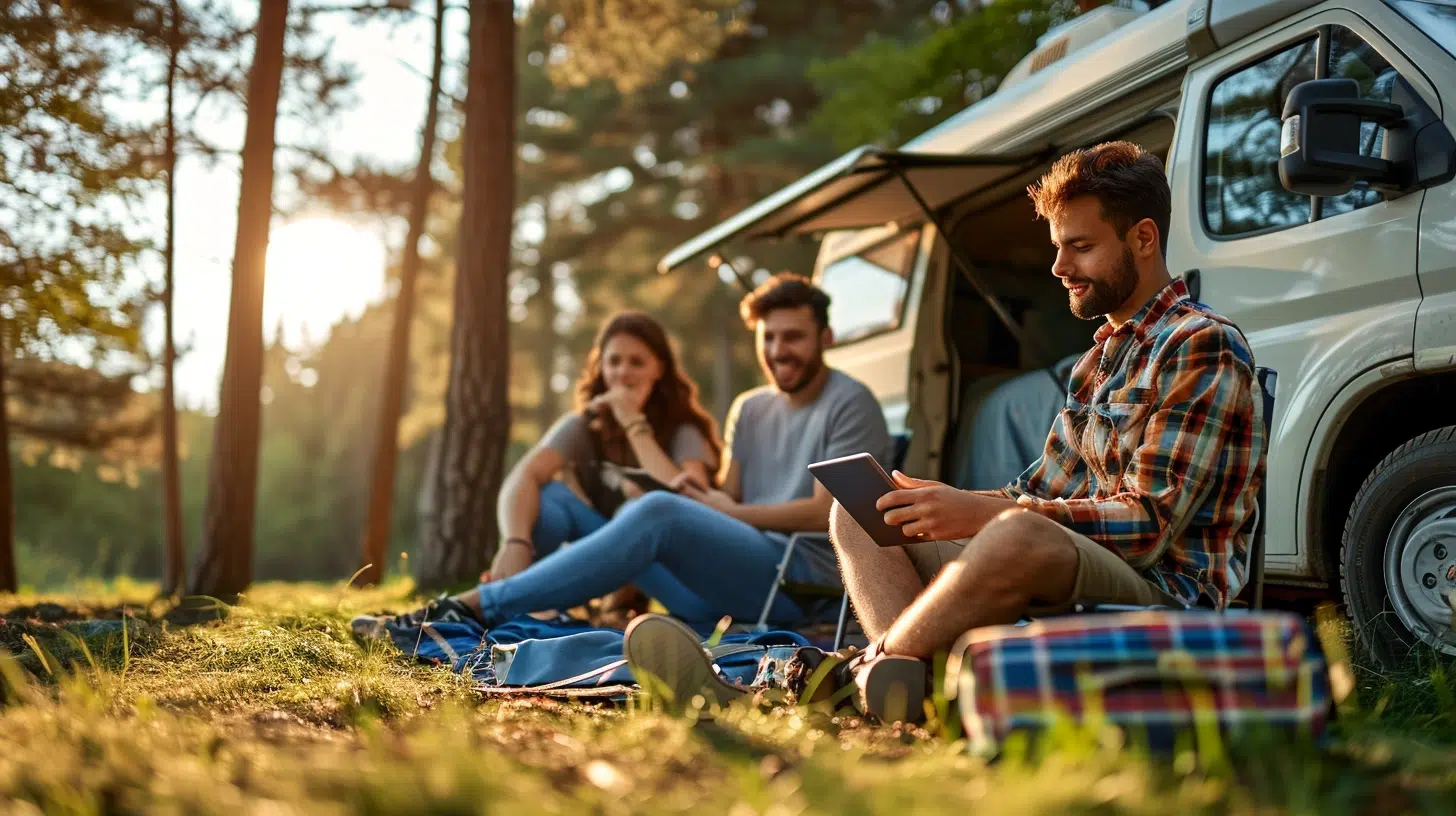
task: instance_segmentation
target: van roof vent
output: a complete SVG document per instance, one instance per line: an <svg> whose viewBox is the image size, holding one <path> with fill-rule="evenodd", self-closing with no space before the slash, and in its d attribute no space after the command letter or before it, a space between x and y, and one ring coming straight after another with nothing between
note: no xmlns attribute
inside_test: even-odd
<svg viewBox="0 0 1456 816"><path fill-rule="evenodd" d="M1051 66L1073 53L1085 48L1115 30L1131 22L1146 13L1147 5L1139 0L1116 0L1116 2L1096 8L1049 30L1039 38L1037 47L1014 66L998 87L998 91L1010 87Z"/></svg>

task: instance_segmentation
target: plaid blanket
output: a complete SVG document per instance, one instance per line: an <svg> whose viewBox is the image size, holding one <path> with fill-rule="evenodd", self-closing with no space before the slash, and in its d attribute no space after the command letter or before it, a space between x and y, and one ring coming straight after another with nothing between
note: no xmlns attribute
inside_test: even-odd
<svg viewBox="0 0 1456 816"><path fill-rule="evenodd" d="M1213 724L1223 736L1252 726L1321 735L1333 707L1327 665L1319 643L1303 619L1291 613L1224 614L1194 611L1144 611L1051 618L1020 626L985 627L966 633L953 651L946 675L947 695L955 699L972 751L992 754L1012 732L1043 732L1057 723L1113 724L1156 751L1168 751L1191 732Z"/></svg>

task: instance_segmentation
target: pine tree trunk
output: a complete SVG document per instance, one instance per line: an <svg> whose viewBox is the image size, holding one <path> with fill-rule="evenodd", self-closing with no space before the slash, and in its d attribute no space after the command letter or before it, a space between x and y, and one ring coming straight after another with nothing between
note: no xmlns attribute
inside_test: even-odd
<svg viewBox="0 0 1456 816"><path fill-rule="evenodd" d="M434 54L420 154L411 191L408 229L403 253L399 291L395 303L389 350L381 392L381 402L374 452L373 472L367 519L362 542L362 565L354 583L357 587L375 584L382 579L392 523L392 515L398 448L398 428L406 382L416 285L420 264L419 246L435 185L431 170L435 147L443 66L445 0L436 0L434 27Z"/></svg>
<svg viewBox="0 0 1456 816"><path fill-rule="evenodd" d="M468 80L463 141L463 189L455 287L450 369L439 460L431 477L435 482L435 502L415 564L415 576L420 587L433 588L474 579L494 555L498 537L493 510L501 479L510 421L507 391L509 360L506 288L515 194L515 26L512 0L470 0Z"/></svg>
<svg viewBox="0 0 1456 816"><path fill-rule="evenodd" d="M270 228L276 122L283 66L288 0L262 0L256 30L255 56L250 74L247 107L248 113L242 159L239 207L232 277L228 340L204 516L201 549L188 584L188 595L206 595L231 603L251 581L254 520L258 468L263 339L262 315L266 252Z"/></svg>
<svg viewBox="0 0 1456 816"><path fill-rule="evenodd" d="M174 106L180 44L178 37L180 9L177 0L171 0L169 12L167 99L166 104L166 190L167 204L165 260L165 281L163 295L164 327L164 379L162 429L163 433L163 493L165 532L165 544L162 595L172 597L179 591L185 579L185 544L183 536L180 483L178 467L178 434L175 392L174 289L175 227L175 171L177 162Z"/></svg>
<svg viewBox="0 0 1456 816"><path fill-rule="evenodd" d="M539 374L539 399L537 409L537 421L543 433L556 419L559 408L557 396L551 382L559 349L559 338L555 327L558 311L554 297L555 291L555 281L552 268L555 264L542 259L535 270L538 287L536 296L539 300L541 321L541 334L536 347L536 367ZM543 214L549 230L548 202L543 208Z"/></svg>
<svg viewBox="0 0 1456 816"><path fill-rule="evenodd" d="M4 342L0 340L0 591L15 592L18 587L14 548L14 519L13 486L10 454L8 417L4 368L7 351Z"/></svg>

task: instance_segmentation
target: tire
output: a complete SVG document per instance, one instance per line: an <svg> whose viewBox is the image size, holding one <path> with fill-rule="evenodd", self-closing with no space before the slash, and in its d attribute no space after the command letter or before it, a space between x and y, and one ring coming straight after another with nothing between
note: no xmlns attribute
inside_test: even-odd
<svg viewBox="0 0 1456 816"><path fill-rule="evenodd" d="M1420 634L1409 625L1410 613L1403 615L1391 595L1387 572L1387 550L1391 545L1403 547L1416 536L1407 535L1393 543L1390 538L1398 523L1409 525L1402 517L1409 507L1413 512L1435 501L1438 506L1448 506L1448 496L1456 497L1456 425L1421 434L1393 451L1369 474L1353 501L1344 530L1341 553L1342 586L1347 609L1363 645L1378 662L1388 667L1403 663L1421 643L1456 654L1456 648L1439 629ZM1443 567L1435 592L1449 590ZM1444 518L1456 518L1454 510Z"/></svg>

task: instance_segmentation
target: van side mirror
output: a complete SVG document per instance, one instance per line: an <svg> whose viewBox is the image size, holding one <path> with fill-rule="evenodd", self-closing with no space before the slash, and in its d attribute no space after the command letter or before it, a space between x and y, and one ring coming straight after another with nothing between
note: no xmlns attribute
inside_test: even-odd
<svg viewBox="0 0 1456 816"><path fill-rule="evenodd" d="M1456 177L1456 141L1444 124L1403 77L1396 76L1391 103L1359 98L1357 83L1351 79L1322 79L1303 82L1290 91L1284 106L1279 173L1283 187L1295 193L1318 196L1341 196L1360 181L1392 197L1441 184ZM1386 130L1379 158L1361 154L1361 123L1369 121Z"/></svg>

